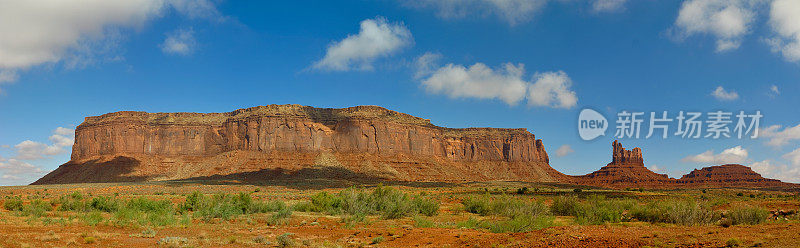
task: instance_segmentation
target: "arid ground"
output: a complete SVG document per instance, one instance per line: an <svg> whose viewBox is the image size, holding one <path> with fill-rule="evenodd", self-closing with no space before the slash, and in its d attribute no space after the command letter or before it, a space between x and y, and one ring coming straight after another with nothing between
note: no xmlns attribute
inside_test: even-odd
<svg viewBox="0 0 800 248"><path fill-rule="evenodd" d="M797 212L800 207L800 197L797 192L739 189L673 190L647 190L635 189L613 190L562 185L507 182L454 184L420 183L354 185L346 181L299 181L293 180L257 185L225 181L90 184L0 187L0 247L279 247L286 246L309 247L643 247L800 247L800 223Z"/></svg>

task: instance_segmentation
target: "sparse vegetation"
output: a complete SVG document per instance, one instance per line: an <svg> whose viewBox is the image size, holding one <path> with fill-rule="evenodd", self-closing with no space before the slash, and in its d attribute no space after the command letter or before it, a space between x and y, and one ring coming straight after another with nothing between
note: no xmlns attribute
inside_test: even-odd
<svg viewBox="0 0 800 248"><path fill-rule="evenodd" d="M745 205L736 206L727 213L726 217L731 220L731 225L739 225L741 224L754 225L762 223L766 220L769 215L768 211L762 208Z"/></svg>
<svg viewBox="0 0 800 248"><path fill-rule="evenodd" d="M438 214L439 203L432 199L421 195L410 195L391 187L386 187L380 186L369 192L363 189L351 188L342 191L336 194L332 194L325 192L321 192L312 196L310 204L305 204L295 205L294 209L300 211L325 212L331 214L344 214L354 216L359 219L369 215L379 215L386 219L394 219L417 214L432 216Z"/></svg>

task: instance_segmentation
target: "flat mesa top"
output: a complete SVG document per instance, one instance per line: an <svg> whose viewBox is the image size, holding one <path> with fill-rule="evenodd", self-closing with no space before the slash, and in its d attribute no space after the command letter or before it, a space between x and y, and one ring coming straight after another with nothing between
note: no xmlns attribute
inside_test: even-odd
<svg viewBox="0 0 800 248"><path fill-rule="evenodd" d="M531 134L524 128L446 128L433 125L430 120L372 105L358 106L343 108L319 108L295 104L277 105L273 104L242 109L221 113L192 113L188 112L166 113L151 113L139 111L120 111L96 116L86 117L84 122L78 127L98 125L116 122L128 121L156 125L162 124L185 125L221 125L228 121L233 121L266 116L292 118L308 119L325 124L332 124L344 120L379 120L397 123L443 129L445 135L451 136L472 136L522 134Z"/></svg>

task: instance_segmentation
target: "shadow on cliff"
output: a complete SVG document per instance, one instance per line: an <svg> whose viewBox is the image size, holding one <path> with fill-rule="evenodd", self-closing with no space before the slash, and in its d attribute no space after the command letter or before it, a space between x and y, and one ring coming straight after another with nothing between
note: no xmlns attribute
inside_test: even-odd
<svg viewBox="0 0 800 248"><path fill-rule="evenodd" d="M148 178L143 176L125 176L133 172L142 163L135 158L122 156L118 156L113 159L106 161L99 159L91 160L78 164L68 162L60 166L56 169L33 183L31 185L45 184L90 183L121 182L128 182L147 181Z"/></svg>
<svg viewBox="0 0 800 248"><path fill-rule="evenodd" d="M221 185L232 184L255 185L280 186L296 189L315 189L348 187L356 185L378 185L376 184L418 187L445 187L457 185L453 183L441 182L417 182L399 181L386 177L357 172L345 168L335 167L313 167L297 170L287 170L282 168L268 169L262 169L257 171L237 173L225 175L217 175L191 178L183 180L172 181L172 183L198 183L208 185Z"/></svg>

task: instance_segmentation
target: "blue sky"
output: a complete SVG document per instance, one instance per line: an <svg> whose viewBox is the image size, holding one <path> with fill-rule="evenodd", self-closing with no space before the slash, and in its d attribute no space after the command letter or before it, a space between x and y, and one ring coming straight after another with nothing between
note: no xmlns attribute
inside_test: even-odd
<svg viewBox="0 0 800 248"><path fill-rule="evenodd" d="M619 111L668 112L672 118L680 111L762 112L760 139L682 139L678 137L621 139L625 147L643 147L646 166L676 178L695 168L725 163L742 163L767 176L800 183L800 112L796 111L800 81L800 4L792 0L582 1L509 0L321 1L221 1L139 0L114 3L87 0L51 3L50 9L35 1L0 2L0 77L0 185L28 184L69 159L71 132L85 117L123 110L158 112L220 112L266 104L299 104L321 107L376 105L430 119L437 125L451 127L524 127L544 140L553 168L572 175L589 173L609 163L614 126L596 140L584 141L578 136L577 117L582 108L596 109L613 123Z"/></svg>

